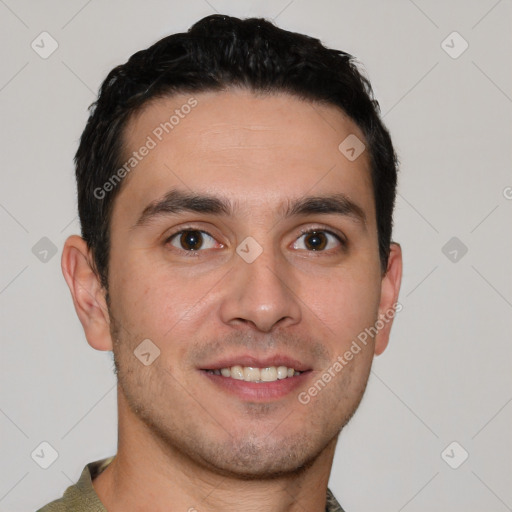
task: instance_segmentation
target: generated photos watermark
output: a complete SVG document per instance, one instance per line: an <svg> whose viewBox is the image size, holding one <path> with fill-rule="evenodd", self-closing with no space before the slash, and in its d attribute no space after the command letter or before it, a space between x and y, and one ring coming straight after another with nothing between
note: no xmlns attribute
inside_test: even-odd
<svg viewBox="0 0 512 512"><path fill-rule="evenodd" d="M100 187L96 187L93 192L94 197L99 200L104 199L108 193L112 191L132 170L136 168L141 161L162 141L166 134L169 134L192 110L198 103L197 98L191 97L187 101L174 111L167 121L162 122L152 130L151 134L147 136L145 143L136 151L133 151L131 155L119 169Z"/></svg>
<svg viewBox="0 0 512 512"><path fill-rule="evenodd" d="M403 308L402 304L397 302L389 309L375 322L373 326L365 328L352 342L351 346L341 355L338 356L335 360L308 389L299 393L297 398L301 404L306 405L325 388L327 384L333 380L354 357L362 351L362 346L366 346L369 339L373 339Z"/></svg>

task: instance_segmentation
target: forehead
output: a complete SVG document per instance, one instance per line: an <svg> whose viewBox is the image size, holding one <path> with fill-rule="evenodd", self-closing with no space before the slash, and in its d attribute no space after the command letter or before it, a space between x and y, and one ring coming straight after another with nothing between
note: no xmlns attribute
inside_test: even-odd
<svg viewBox="0 0 512 512"><path fill-rule="evenodd" d="M368 150L364 151L357 159L352 160L338 147L348 138L364 143L364 137L358 126L339 109L334 106L303 100L288 94L257 95L244 89L194 94L181 94L152 101L128 123L124 135L125 161L133 157L133 152L144 153L133 170L128 173L114 210L122 210L125 215L140 213L145 206L173 188L221 195L239 205L276 207L288 198L311 194L341 192L360 203L365 210L373 210L373 195L371 183ZM144 147L151 147L146 151L138 151ZM123 208L123 204L130 205L129 209Z"/></svg>

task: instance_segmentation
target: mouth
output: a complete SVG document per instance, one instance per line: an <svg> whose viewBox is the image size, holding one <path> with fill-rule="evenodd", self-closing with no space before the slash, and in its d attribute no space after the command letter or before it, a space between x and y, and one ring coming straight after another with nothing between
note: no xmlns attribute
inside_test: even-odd
<svg viewBox="0 0 512 512"><path fill-rule="evenodd" d="M247 366L235 365L230 367L226 367L219 369L211 369L205 370L207 373L237 380L260 383L267 382L272 382L292 378L303 373L287 366L270 366L262 368Z"/></svg>
<svg viewBox="0 0 512 512"><path fill-rule="evenodd" d="M225 360L202 368L201 372L210 382L223 391L236 396L244 401L259 402L265 402L282 398L290 394L300 386L305 384L306 380L312 372L311 368L301 362L285 357L276 357L264 360L251 357L244 357L237 359Z"/></svg>

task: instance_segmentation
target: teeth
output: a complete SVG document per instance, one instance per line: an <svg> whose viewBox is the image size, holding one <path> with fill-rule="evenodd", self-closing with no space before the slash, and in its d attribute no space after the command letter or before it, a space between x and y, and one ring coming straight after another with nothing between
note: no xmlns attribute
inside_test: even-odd
<svg viewBox="0 0 512 512"><path fill-rule="evenodd" d="M276 381L277 379L277 369L274 367L267 367L269 368L264 368L260 370L260 380L264 382L269 382Z"/></svg>
<svg viewBox="0 0 512 512"><path fill-rule="evenodd" d="M277 369L277 377L278 379L282 379L287 378L287 367L283 366L279 366Z"/></svg>
<svg viewBox="0 0 512 512"><path fill-rule="evenodd" d="M245 381L250 382L255 382L260 380L261 373L259 368L248 367L244 367L243 371L244 379Z"/></svg>
<svg viewBox="0 0 512 512"><path fill-rule="evenodd" d="M244 380L244 372L242 367L237 365L230 368L231 378L233 378L239 380Z"/></svg>
<svg viewBox="0 0 512 512"><path fill-rule="evenodd" d="M238 380L243 380L247 382L271 382L299 375L302 373L291 368L287 368L286 366L260 368L252 367L243 367L239 365L236 365L229 368L223 368L219 370L209 370L209 372L217 375Z"/></svg>

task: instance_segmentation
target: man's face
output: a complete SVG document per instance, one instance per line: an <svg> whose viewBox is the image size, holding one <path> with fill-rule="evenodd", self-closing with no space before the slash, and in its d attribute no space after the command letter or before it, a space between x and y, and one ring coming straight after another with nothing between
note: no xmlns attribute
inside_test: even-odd
<svg viewBox="0 0 512 512"><path fill-rule="evenodd" d="M245 91L194 94L197 104L193 109L180 109L192 95L181 95L152 102L129 124L125 138L128 157L151 138L157 143L129 174L115 203L112 216L109 284L115 357L120 387L134 417L143 422L168 448L180 451L202 465L220 472L256 477L291 471L311 462L333 441L360 403L370 370L375 340L370 342L305 405L297 396L310 388L366 328L375 324L379 314L382 281L368 151L352 162L337 147L351 133L364 140L358 127L334 107L305 102L286 94L260 97ZM172 192L184 195L217 198L229 207L218 212L213 201L180 202L186 208L145 209ZM133 352L147 338L161 351L152 364L144 365ZM188 111L159 142L155 130L177 110ZM308 197L332 197L339 201L311 201L292 211L294 203ZM281 379L288 371L278 367L294 368L301 374ZM249 382L241 379L267 379L271 382ZM244 367L267 368L262 373ZM317 234L301 234L305 230L314 230Z"/></svg>

